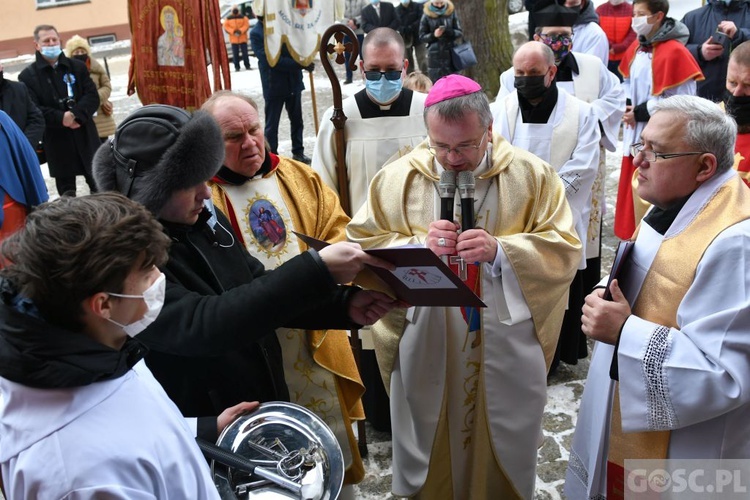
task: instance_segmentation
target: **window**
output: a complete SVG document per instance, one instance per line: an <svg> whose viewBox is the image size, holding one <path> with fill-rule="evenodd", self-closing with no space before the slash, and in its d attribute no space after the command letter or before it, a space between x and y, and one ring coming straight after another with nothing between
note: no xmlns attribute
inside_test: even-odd
<svg viewBox="0 0 750 500"><path fill-rule="evenodd" d="M36 0L37 9L41 9L52 8L67 5L83 3L90 3L90 0Z"/></svg>

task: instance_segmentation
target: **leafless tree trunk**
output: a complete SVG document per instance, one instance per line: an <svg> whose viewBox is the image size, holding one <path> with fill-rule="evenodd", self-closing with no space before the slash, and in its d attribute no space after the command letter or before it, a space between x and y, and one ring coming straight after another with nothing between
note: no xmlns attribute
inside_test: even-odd
<svg viewBox="0 0 750 500"><path fill-rule="evenodd" d="M464 39L471 42L478 61L477 65L467 70L465 74L479 83L492 100L499 90L499 77L501 73L512 65L513 48L508 27L508 19L507 0L453 0L464 34Z"/></svg>

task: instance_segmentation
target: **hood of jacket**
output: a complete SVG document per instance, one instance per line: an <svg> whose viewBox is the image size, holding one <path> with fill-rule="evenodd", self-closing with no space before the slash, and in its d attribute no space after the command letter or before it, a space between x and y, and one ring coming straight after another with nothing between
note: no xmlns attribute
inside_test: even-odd
<svg viewBox="0 0 750 500"><path fill-rule="evenodd" d="M20 296L12 283L6 279L0 279L0 376L13 382L38 389L72 388L121 377L137 363L146 354L146 349L138 340L128 339L122 349L118 351L95 341L83 333L70 331L49 324L41 317L31 301Z"/></svg>
<svg viewBox="0 0 750 500"><path fill-rule="evenodd" d="M441 15L430 10L431 1L429 0L424 3L423 11L425 15L431 18L437 18L441 16ZM443 16L447 16L451 15L454 11L454 7L453 3L449 0L445 0L446 10Z"/></svg>
<svg viewBox="0 0 750 500"><path fill-rule="evenodd" d="M104 346L81 333L68 331L48 324L39 316L31 302L19 296L11 282L0 278L0 395L3 403L0 407L0 462L4 462L50 434L60 429L108 397L130 376L131 368L142 359L147 350L140 342L130 338L120 351Z"/></svg>
<svg viewBox="0 0 750 500"><path fill-rule="evenodd" d="M667 17L659 30L654 35L651 39L647 39L644 37L639 35L638 39L641 45L646 46L670 40L675 40L684 45L686 44L689 37L689 31L686 25L681 22L669 17Z"/></svg>
<svg viewBox="0 0 750 500"><path fill-rule="evenodd" d="M592 0L589 0L584 8L580 11L579 16L574 25L587 24L593 22L599 24L599 17L596 13L593 2Z"/></svg>

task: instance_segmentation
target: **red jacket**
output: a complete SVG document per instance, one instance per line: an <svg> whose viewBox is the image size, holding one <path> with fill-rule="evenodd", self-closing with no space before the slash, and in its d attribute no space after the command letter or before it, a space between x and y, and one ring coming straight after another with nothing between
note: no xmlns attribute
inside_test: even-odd
<svg viewBox="0 0 750 500"><path fill-rule="evenodd" d="M239 16L230 15L224 22L224 29L229 35L230 43L235 44L248 43L248 31L250 27L248 18L240 14ZM239 35L235 35L236 30L241 33Z"/></svg>
<svg viewBox="0 0 750 500"><path fill-rule="evenodd" d="M625 52L630 45L636 38L636 33L631 29L632 7L627 1L615 6L607 2L595 8L600 20L600 25L607 36L610 48L609 61L617 61L621 60Z"/></svg>

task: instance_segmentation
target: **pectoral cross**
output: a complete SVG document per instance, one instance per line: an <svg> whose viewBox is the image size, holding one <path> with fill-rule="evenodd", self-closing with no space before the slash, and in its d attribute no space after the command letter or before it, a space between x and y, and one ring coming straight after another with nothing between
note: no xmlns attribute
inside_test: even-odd
<svg viewBox="0 0 750 500"><path fill-rule="evenodd" d="M451 264L457 265L459 273L458 272L459 277L462 281L466 281L468 276L467 271L467 265L464 259L458 256L451 256L449 259Z"/></svg>

